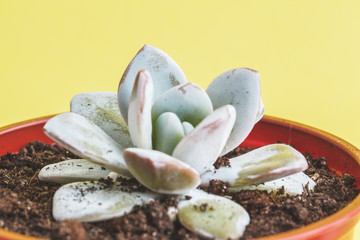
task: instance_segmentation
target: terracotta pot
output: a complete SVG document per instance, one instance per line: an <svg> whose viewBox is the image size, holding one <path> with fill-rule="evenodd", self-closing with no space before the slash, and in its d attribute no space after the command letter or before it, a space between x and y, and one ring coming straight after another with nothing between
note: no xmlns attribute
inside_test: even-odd
<svg viewBox="0 0 360 240"><path fill-rule="evenodd" d="M355 176L358 188L360 188L360 151L352 145L341 139L335 136L325 132L302 124L273 117L265 116L255 127L251 134L241 146L259 147L268 144L278 142L293 144L295 148L302 152L309 152L315 157L325 157L328 161L329 167L334 170L337 174L348 173ZM355 226L360 218L360 195L355 200L342 210L322 220L302 228L263 238L261 240L278 239L296 239L300 240L307 239L352 239ZM54 143L50 139L45 136L42 131L42 127L49 117L42 117L44 118L35 119L0 128L0 156L9 152L15 152L20 148L24 146L31 141L39 140L48 143ZM38 238L30 237L10 232L0 229L0 240L23 239L29 240Z"/></svg>

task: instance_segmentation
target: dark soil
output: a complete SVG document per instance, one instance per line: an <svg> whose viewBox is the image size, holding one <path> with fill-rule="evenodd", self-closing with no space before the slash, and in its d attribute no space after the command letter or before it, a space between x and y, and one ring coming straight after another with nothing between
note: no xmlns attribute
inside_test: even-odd
<svg viewBox="0 0 360 240"><path fill-rule="evenodd" d="M0 227L12 231L37 237L53 239L74 239L78 240L89 239L121 240L126 239L169 239L173 240L192 239L205 239L190 232L181 226L178 220L172 221L167 213L170 207L176 207L176 199L169 197L155 201L143 207L136 207L132 212L122 217L97 223L81 223L74 221L55 222L51 213L53 196L60 184L40 182L37 177L38 172L43 166L69 158L75 158L74 155L58 146L45 144L40 142L33 142L20 150L18 154L7 154L1 157L0 166ZM359 193L354 184L356 179L346 173L340 177L333 175L327 166L324 158L312 158L310 154L305 154L309 164L309 168L306 172L317 184L314 191L305 191L303 195L283 197L281 191L275 194L264 191L242 191L238 193L232 194L233 199L247 209L251 217L251 222L241 239L249 239L278 233L301 227L329 216L345 206L355 198ZM230 195L228 185L220 181L212 181L207 191L220 195ZM222 158L216 163L217 167L229 164L228 156ZM247 149L239 149L232 153L237 155L247 151Z"/></svg>

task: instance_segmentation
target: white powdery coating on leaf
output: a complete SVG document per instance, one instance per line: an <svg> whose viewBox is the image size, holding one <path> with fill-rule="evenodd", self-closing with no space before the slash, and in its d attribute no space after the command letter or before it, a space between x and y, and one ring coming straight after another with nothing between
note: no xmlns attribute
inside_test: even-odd
<svg viewBox="0 0 360 240"><path fill-rule="evenodd" d="M284 144L271 144L251 151L247 153L234 158L230 159L230 163L231 167L222 167L214 172L207 172L202 175L202 184L207 185L211 179L217 179L225 182L229 182L230 187L242 187L253 184L257 184L281 178L307 169L308 165L304 156L294 148Z"/></svg>
<svg viewBox="0 0 360 240"><path fill-rule="evenodd" d="M129 104L128 113L128 124L130 135L134 145L139 148L152 149L152 130L151 109L153 104L154 98L154 89L153 82L152 78L150 74L147 70L140 70L136 78L133 89Z"/></svg>
<svg viewBox="0 0 360 240"><path fill-rule="evenodd" d="M154 103L152 110L152 118L154 122L162 113L167 112L174 112L183 123L185 121L190 123L194 126L198 125L200 121L213 112L213 108L212 103L209 97L205 91L201 87L193 83L190 82L174 87L163 93Z"/></svg>
<svg viewBox="0 0 360 240"><path fill-rule="evenodd" d="M191 231L203 236L206 237L218 239L237 239L241 237L246 227L250 223L250 218L245 209L238 204L227 198L209 194L203 191L195 189L185 195L192 198L188 200L184 199L180 199L178 206L178 216L182 225Z"/></svg>
<svg viewBox="0 0 360 240"><path fill-rule="evenodd" d="M108 170L102 166L94 163L94 162L84 159L69 159L71 160L66 160L56 163L48 165L42 168L38 174L39 180L44 181L64 183L72 182L76 181L95 180L102 178L106 178L110 172L110 170Z"/></svg>
<svg viewBox="0 0 360 240"><path fill-rule="evenodd" d="M172 155L176 158L186 163L195 169L201 174L211 169L214 162L215 162L224 146L229 136L235 120L236 114L234 107L230 105L225 105L225 106L218 108L197 125L190 133L183 138L175 148Z"/></svg>
<svg viewBox="0 0 360 240"><path fill-rule="evenodd" d="M173 59L166 54L166 53L159 49L150 45L145 45L136 55L129 64L122 77L119 85L118 94L118 102L121 114L126 122L128 123L128 107L132 90L136 76L139 70L144 69L149 71L154 80L154 87L155 91L154 94L155 100L165 91L173 87L187 82L186 78L182 70Z"/></svg>
<svg viewBox="0 0 360 240"><path fill-rule="evenodd" d="M125 174L129 174L123 158L123 151L120 145L107 135L103 130L81 115L69 112L67 113L60 114L48 120L44 127L44 133L56 142L75 154L81 157L95 162L105 166L109 169Z"/></svg>
<svg viewBox="0 0 360 240"><path fill-rule="evenodd" d="M134 206L144 204L160 196L150 192L135 192L128 188L117 183L112 186L106 186L106 183L94 182L77 182L65 185L58 189L54 196L53 205L53 215L56 220L59 221L70 219L76 220L82 222L89 222L100 221L121 216L131 211Z"/></svg>
<svg viewBox="0 0 360 240"><path fill-rule="evenodd" d="M119 110L117 96L117 92L88 92L75 95L72 99L70 105L70 111L81 115L87 118L93 122L107 133L111 137L116 141L124 148L133 147L132 141L130 137L128 128Z"/></svg>
<svg viewBox="0 0 360 240"><path fill-rule="evenodd" d="M316 184L313 180L304 173L303 172L299 172L282 178L271 181L266 182L262 184L254 185L250 186L246 186L242 188L230 188L231 190L238 191L246 189L253 190L265 190L269 192L275 191L275 192L279 190L283 187L286 194L294 195L303 193L306 186L309 190L313 190Z"/></svg>
<svg viewBox="0 0 360 240"><path fill-rule="evenodd" d="M213 104L214 109L218 108L224 105L229 104L234 106L236 110L236 120L232 131L227 143L222 151L221 155L224 155L240 145L250 133L255 123L262 117L264 110L261 100L261 95L260 80L258 72L250 69L242 68L235 68L237 69L232 69L221 74L212 81L206 90Z"/></svg>
<svg viewBox="0 0 360 240"><path fill-rule="evenodd" d="M197 187L200 182L200 177L196 170L195 170L185 163L175 158L160 151L136 148L129 148L124 151L124 157L129 170L134 177L142 184L153 191L168 194L183 194Z"/></svg>

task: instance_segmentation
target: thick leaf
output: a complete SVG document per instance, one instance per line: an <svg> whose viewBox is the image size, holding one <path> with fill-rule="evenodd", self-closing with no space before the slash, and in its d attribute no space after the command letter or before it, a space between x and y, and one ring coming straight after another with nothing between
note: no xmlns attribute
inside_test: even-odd
<svg viewBox="0 0 360 240"><path fill-rule="evenodd" d="M256 118L256 123L261 120L261 119L264 115L265 111L264 105L262 99L260 99L258 111Z"/></svg>
<svg viewBox="0 0 360 240"><path fill-rule="evenodd" d="M229 183L231 187L242 187L254 184L258 184L277 179L299 172L306 170L308 166L306 159L302 154L290 146L283 144L271 144L254 150L250 152L231 159L230 162L231 167L222 167L214 172L208 172L202 175L202 184L207 185L211 179L217 179Z"/></svg>
<svg viewBox="0 0 360 240"><path fill-rule="evenodd" d="M119 144L105 133L104 131L89 120L81 115L70 112L66 113L60 114L48 120L44 127L45 134L59 144L80 157L87 159L104 166L109 169L126 175L129 174L123 158L123 150Z"/></svg>
<svg viewBox="0 0 360 240"><path fill-rule="evenodd" d="M153 78L154 82L154 88L155 100L164 92L169 89L177 85L182 84L187 82L186 78L183 72L173 59L172 59L164 52L154 47L149 45L145 45L137 54L132 60L126 69L121 79L119 86L118 92L118 96L120 111L123 116L125 121L128 122L128 107L132 90L136 76L140 69L144 69L148 70Z"/></svg>
<svg viewBox="0 0 360 240"><path fill-rule="evenodd" d="M174 150L173 157L181 160L188 164L195 169L201 174L212 168L213 163L215 162L224 146L229 136L235 120L236 114L234 107L230 105L226 105L216 110L208 116L196 127L187 135L181 140Z"/></svg>
<svg viewBox="0 0 360 240"><path fill-rule="evenodd" d="M170 194L183 194L198 186L200 182L200 177L198 173L189 166L179 160L161 152L153 150L134 148L129 148L124 151L124 158L131 174L142 184L148 188L156 192Z"/></svg>
<svg viewBox="0 0 360 240"><path fill-rule="evenodd" d="M152 130L151 109L154 99L154 88L152 79L148 71L144 70L140 70L136 78L132 94L130 99L129 108L128 118L129 120L128 125L131 137L134 145L141 148L152 149Z"/></svg>
<svg viewBox="0 0 360 240"><path fill-rule="evenodd" d="M214 109L227 104L230 104L234 106L236 110L236 121L234 127L227 143L221 155L223 155L240 145L245 139L251 131L255 123L262 117L264 110L261 100L260 91L260 81L258 72L248 69L242 68L238 68L227 71L216 77L208 87L206 91L212 101Z"/></svg>
<svg viewBox="0 0 360 240"><path fill-rule="evenodd" d="M218 239L237 239L242 236L246 226L250 223L250 218L245 209L238 204L224 197L217 196L206 193L200 190L193 190L185 195L191 197L190 201L185 199L179 201L178 208L178 217L182 225L191 231L203 236L206 237Z"/></svg>
<svg viewBox="0 0 360 240"><path fill-rule="evenodd" d="M131 175L127 176L122 174L120 174L116 172L111 171L107 176L106 179L112 179L110 180L115 181L119 178L124 179L131 179L132 177Z"/></svg>
<svg viewBox="0 0 360 240"><path fill-rule="evenodd" d="M271 181L266 182L262 184L252 185L247 186L239 188L229 188L233 191L238 191L246 189L253 190L265 190L269 192L276 192L281 189L284 188L285 194L296 195L301 194L303 193L305 188L309 190L313 190L316 184L313 180L304 173L303 172L299 172L282 178Z"/></svg>
<svg viewBox="0 0 360 240"><path fill-rule="evenodd" d="M209 97L203 89L194 83L189 82L184 84L174 87L170 89L164 93L156 100L152 109L152 118L154 122L162 113L167 112L172 112L176 114L179 118L181 122L186 121L190 123L195 126L213 111L213 107L211 101Z"/></svg>
<svg viewBox="0 0 360 240"><path fill-rule="evenodd" d="M88 92L79 94L73 97L71 101L71 111L82 115L90 120L105 131L106 133L116 141L124 148L133 147L132 141L130 137L128 128L120 113L118 105L117 93L113 92Z"/></svg>
<svg viewBox="0 0 360 240"><path fill-rule="evenodd" d="M184 134L187 135L194 129L193 125L188 122L182 122L183 127L184 131Z"/></svg>
<svg viewBox="0 0 360 240"><path fill-rule="evenodd" d="M82 222L90 222L106 220L112 218L121 216L131 211L134 206L144 204L160 196L151 192L137 192L117 182L111 184L103 182L94 181L88 182L77 182L65 185L58 189L54 195L53 206L53 216L57 221L61 221L71 219Z"/></svg>
<svg viewBox="0 0 360 240"><path fill-rule="evenodd" d="M185 135L184 131L183 126L178 117L174 113L170 112L165 112L159 116L159 118L155 121L154 128L154 146L156 150L163 152L167 154L171 155L174 149L179 142Z"/></svg>
<svg viewBox="0 0 360 240"><path fill-rule="evenodd" d="M110 172L110 170L108 170L102 166L94 163L94 162L84 159L71 159L48 165L42 168L39 173L38 176L41 181L55 182L62 183L68 183L77 181L96 180L102 178L106 178Z"/></svg>

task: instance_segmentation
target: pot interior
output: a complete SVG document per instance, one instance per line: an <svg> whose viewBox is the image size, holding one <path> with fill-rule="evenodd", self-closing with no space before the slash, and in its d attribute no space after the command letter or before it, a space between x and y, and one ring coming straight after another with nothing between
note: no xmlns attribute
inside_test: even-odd
<svg viewBox="0 0 360 240"><path fill-rule="evenodd" d="M293 145L299 152L308 152L316 158L323 157L327 159L328 166L338 175L345 173L349 173L356 178L357 188L360 188L360 151L352 145L341 139L331 134L299 123L268 116L264 116L262 120L256 124L253 130L241 146L255 148L269 144L279 142ZM360 195L351 204L333 215L323 220L300 229L293 230L276 236L277 239L335 239L353 230L355 225L360 217ZM0 156L9 152L14 153L27 144L32 141L41 141L47 143L54 143L42 131L43 126L51 116L35 119L0 128ZM5 239L35 239L9 232L5 235ZM5 232L0 228L0 240ZM274 236L269 236L261 239L273 239Z"/></svg>

